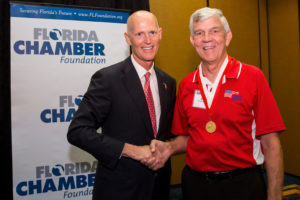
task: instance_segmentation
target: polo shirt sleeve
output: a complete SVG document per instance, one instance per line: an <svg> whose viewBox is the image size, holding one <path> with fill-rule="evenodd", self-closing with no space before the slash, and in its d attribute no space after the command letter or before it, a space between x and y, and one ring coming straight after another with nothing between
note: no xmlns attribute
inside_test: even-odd
<svg viewBox="0 0 300 200"><path fill-rule="evenodd" d="M187 118L185 114L183 105L184 99L184 84L182 81L179 86L178 93L176 99L175 105L173 118L171 132L175 135L188 135L188 123Z"/></svg>
<svg viewBox="0 0 300 200"><path fill-rule="evenodd" d="M280 132L285 130L285 127L282 119L277 105L271 90L261 70L257 70L256 78L257 92L256 104L254 106L254 112L256 127L256 136L258 137L261 135L270 133L275 132Z"/></svg>

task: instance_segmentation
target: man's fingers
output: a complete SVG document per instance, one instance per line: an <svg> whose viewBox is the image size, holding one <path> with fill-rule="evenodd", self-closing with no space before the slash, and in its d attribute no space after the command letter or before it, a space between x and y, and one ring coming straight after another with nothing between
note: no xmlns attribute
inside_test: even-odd
<svg viewBox="0 0 300 200"><path fill-rule="evenodd" d="M156 148L156 140L152 140L150 144L150 150L153 154L155 152Z"/></svg>

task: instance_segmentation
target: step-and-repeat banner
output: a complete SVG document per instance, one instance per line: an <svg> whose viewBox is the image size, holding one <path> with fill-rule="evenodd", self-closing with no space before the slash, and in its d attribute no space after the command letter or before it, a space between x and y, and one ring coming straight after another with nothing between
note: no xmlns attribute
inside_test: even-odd
<svg viewBox="0 0 300 200"><path fill-rule="evenodd" d="M67 143L66 135L68 127L88 86L91 76L94 72L124 59L129 55L130 51L124 37L128 12L52 6L11 3L11 93L12 135L13 185L14 199L19 200L25 199L40 200L81 199L91 199L97 163L95 159L87 153Z"/></svg>

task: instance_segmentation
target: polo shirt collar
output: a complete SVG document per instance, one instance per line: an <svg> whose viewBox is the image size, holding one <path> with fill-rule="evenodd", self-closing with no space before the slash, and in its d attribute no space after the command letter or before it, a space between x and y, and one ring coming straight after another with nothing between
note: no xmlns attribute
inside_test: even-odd
<svg viewBox="0 0 300 200"><path fill-rule="evenodd" d="M230 57L231 66L230 64L229 67L225 75L227 79L228 78L233 78L238 79L241 73L242 67L242 63L238 61L232 57Z"/></svg>
<svg viewBox="0 0 300 200"><path fill-rule="evenodd" d="M241 73L242 67L242 63L238 61L232 57L230 57L229 61L227 61L232 63L227 67L229 67L226 72L224 78L233 78L238 79ZM193 83L198 83L199 81L199 76L197 74L199 69L198 69L194 72ZM224 82L224 80L220 80L223 84L227 81Z"/></svg>

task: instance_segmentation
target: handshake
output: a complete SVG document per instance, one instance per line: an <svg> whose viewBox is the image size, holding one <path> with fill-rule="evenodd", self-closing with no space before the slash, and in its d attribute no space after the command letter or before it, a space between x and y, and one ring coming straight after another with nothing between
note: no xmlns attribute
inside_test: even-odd
<svg viewBox="0 0 300 200"><path fill-rule="evenodd" d="M150 144L151 145L138 146L126 143L124 147L122 156L129 157L135 160L139 161L154 171L159 169L164 166L165 163L173 153L172 152L172 146L170 142L165 142L158 140L152 140Z"/></svg>
<svg viewBox="0 0 300 200"><path fill-rule="evenodd" d="M122 156L129 157L135 160L139 161L154 171L159 169L164 166L165 162L169 159L169 157L175 154L182 153L186 152L187 142L190 136L186 136L182 135L181 136L177 136L174 140L165 142L158 140L155 139L151 141L150 145L138 146L126 143L123 149Z"/></svg>

